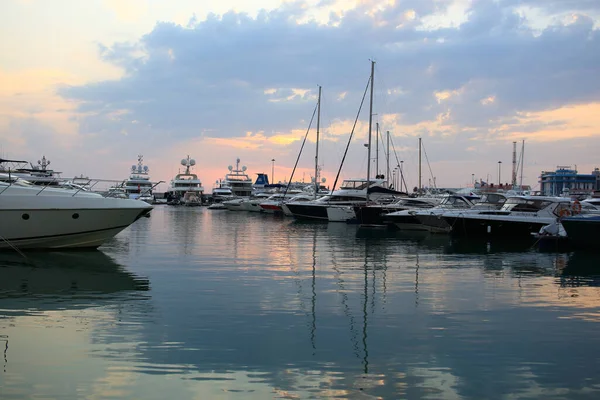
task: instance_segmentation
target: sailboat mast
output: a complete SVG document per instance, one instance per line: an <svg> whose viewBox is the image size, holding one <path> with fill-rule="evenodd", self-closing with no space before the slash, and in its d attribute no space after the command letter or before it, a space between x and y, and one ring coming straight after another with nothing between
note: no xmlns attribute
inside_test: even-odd
<svg viewBox="0 0 600 400"><path fill-rule="evenodd" d="M322 87L319 86L318 96L318 100L317 109L318 107L317 115L316 138L316 142L315 165L315 187L314 198L317 199L320 184L319 182L318 165L319 143L320 121L321 96Z"/></svg>
<svg viewBox="0 0 600 400"><path fill-rule="evenodd" d="M370 173L371 153L372 131L373 102L374 86L374 68L375 62L371 60L371 67L370 90L370 97L369 120L369 127L368 146L367 169L367 183L366 200L368 203L369 199Z"/></svg>
<svg viewBox="0 0 600 400"><path fill-rule="evenodd" d="M389 175L390 167L389 161L390 151L390 142L389 131L386 132L387 143L387 147L386 145L387 151L386 159L387 163L386 173L386 177L388 184L388 189L389 187L389 179L390 173Z"/></svg>
<svg viewBox="0 0 600 400"><path fill-rule="evenodd" d="M378 141L379 137L379 124L377 121L376 126L376 176L379 175L379 145Z"/></svg>
<svg viewBox="0 0 600 400"><path fill-rule="evenodd" d="M524 139L522 142L521 161L521 167L520 180L520 184L522 190L523 184L523 177L524 159Z"/></svg>
<svg viewBox="0 0 600 400"><path fill-rule="evenodd" d="M421 145L422 140L423 139L419 138L419 172L418 187L419 191L421 191L422 185L422 179L421 162L421 151L422 143Z"/></svg>

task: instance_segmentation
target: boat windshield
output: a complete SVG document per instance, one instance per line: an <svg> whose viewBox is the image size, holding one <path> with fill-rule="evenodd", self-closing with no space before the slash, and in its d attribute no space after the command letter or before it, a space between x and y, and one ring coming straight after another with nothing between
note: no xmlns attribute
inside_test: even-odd
<svg viewBox="0 0 600 400"><path fill-rule="evenodd" d="M367 181L361 180L345 180L342 184L340 188L341 189L345 189L362 190L366 188L367 186ZM373 183L373 181L370 182Z"/></svg>
<svg viewBox="0 0 600 400"><path fill-rule="evenodd" d="M461 197L451 196L447 196L440 204L441 207L464 208L469 208L472 206L471 205L468 201Z"/></svg>
<svg viewBox="0 0 600 400"><path fill-rule="evenodd" d="M537 199L515 198L508 198L501 209L504 211L531 212L536 212L545 208L553 202L543 199Z"/></svg>

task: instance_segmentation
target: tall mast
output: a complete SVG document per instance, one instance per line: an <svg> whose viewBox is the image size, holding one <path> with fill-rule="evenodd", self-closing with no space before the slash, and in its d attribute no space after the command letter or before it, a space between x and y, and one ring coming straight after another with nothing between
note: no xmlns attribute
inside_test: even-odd
<svg viewBox="0 0 600 400"><path fill-rule="evenodd" d="M319 86L318 99L318 103L317 107L318 109L317 116L316 139L316 143L315 166L315 188L314 197L316 200L318 193L320 184L319 181L318 160L319 148L319 135L320 123L321 91L323 87Z"/></svg>
<svg viewBox="0 0 600 400"><path fill-rule="evenodd" d="M524 139L522 142L521 161L521 165L520 184L522 190L523 184L523 177L524 159Z"/></svg>
<svg viewBox="0 0 600 400"><path fill-rule="evenodd" d="M377 121L376 126L376 176L379 175L379 145L378 141L379 137L379 124Z"/></svg>
<svg viewBox="0 0 600 400"><path fill-rule="evenodd" d="M515 188L516 190L517 182L517 142L513 142L513 149L512 170L512 182L511 182L513 191Z"/></svg>
<svg viewBox="0 0 600 400"><path fill-rule="evenodd" d="M374 83L374 68L375 62L371 61L371 67L370 90L370 98L369 121L369 128L368 147L367 170L367 183L366 200L368 203L369 197L370 175L371 152L372 132L373 101Z"/></svg>
<svg viewBox="0 0 600 400"><path fill-rule="evenodd" d="M386 132L387 143L387 147L386 145L387 150L386 161L387 159L386 177L388 184L388 189L389 187L389 179L390 173L389 175L390 166L389 162L390 150L389 131ZM397 190L396 188L393 189Z"/></svg>
<svg viewBox="0 0 600 400"><path fill-rule="evenodd" d="M423 139L419 138L419 172L418 187L419 191L421 190L422 186L421 182L422 178L421 167L421 144L422 140Z"/></svg>

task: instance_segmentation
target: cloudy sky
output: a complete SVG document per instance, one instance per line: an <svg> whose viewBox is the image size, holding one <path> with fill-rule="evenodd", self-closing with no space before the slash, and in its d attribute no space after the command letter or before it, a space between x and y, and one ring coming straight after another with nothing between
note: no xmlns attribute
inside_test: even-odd
<svg viewBox="0 0 600 400"><path fill-rule="evenodd" d="M125 179L138 154L143 154L153 179L168 181L178 172L179 160L189 154L198 161L196 170L208 192L238 156L250 173L275 171L275 181L289 177L315 106L319 84L323 87L321 122L321 161L324 176L333 183L369 78L370 60L376 61L373 112L382 132L389 131L398 157L392 156L392 168L401 161L410 188L418 183L418 137L422 137L427 157L423 156L423 184L435 177L438 186L455 187L470 185L473 176L497 182L499 162L504 183L511 179L512 142L525 140L524 182L536 186L540 172L568 164L587 174L600 164L600 0L299 0L223 0L216 2L189 0L3 0L0 4L0 155L35 161L45 154L65 177L82 174L97 178ZM361 112L342 177L366 176L368 124L368 98ZM314 165L314 128L301 157L296 179L309 181ZM380 169L386 164L381 148Z"/></svg>

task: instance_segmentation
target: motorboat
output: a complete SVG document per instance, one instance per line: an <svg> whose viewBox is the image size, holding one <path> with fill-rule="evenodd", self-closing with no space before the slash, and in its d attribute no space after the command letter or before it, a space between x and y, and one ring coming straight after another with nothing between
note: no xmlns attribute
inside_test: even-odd
<svg viewBox="0 0 600 400"><path fill-rule="evenodd" d="M182 173L178 173L171 181L169 190L167 204L182 204L188 206L197 206L202 204L202 197L204 189L200 180L196 174L191 172L191 168L196 165L196 161L188 155L187 158L181 160L181 165L185 167L185 171Z"/></svg>
<svg viewBox="0 0 600 400"><path fill-rule="evenodd" d="M152 190L156 184L150 181L149 170L148 166L143 164L143 156L138 154L138 161L137 165L132 165L129 178L124 182L123 187L126 195L131 199L136 199L144 201L151 204L153 200L152 194Z"/></svg>
<svg viewBox="0 0 600 400"><path fill-rule="evenodd" d="M390 226L390 221L386 220L384 215L406 210L414 210L429 209L438 205L442 199L441 197L417 197L415 198L405 197L388 204L368 204L356 206L355 205L354 210L358 223L364 226Z"/></svg>
<svg viewBox="0 0 600 400"><path fill-rule="evenodd" d="M437 231L446 231L446 223L439 218L444 212L457 209L466 210L471 208L478 197L462 195L446 194L442 198L439 204L433 208L425 209L409 209L395 212L385 215L384 219L396 225L399 229L404 230Z"/></svg>
<svg viewBox="0 0 600 400"><path fill-rule="evenodd" d="M344 181L339 189L328 195L323 196L316 200L305 202L290 202L286 204L293 216L299 219L310 219L332 221L346 221L354 216L353 206L367 203L367 189L368 191L370 200L377 201L385 197L390 198L401 193L385 188L387 183L385 179L372 179L368 181L365 179L349 179Z"/></svg>
<svg viewBox="0 0 600 400"><path fill-rule="evenodd" d="M475 237L490 237L494 236L515 237L531 237L532 233L538 233L542 227L554 223L557 219L571 215L573 202L568 198L541 196L514 196L507 199L501 209L484 211L478 213L448 214L441 216L451 228L450 232L455 235Z"/></svg>
<svg viewBox="0 0 600 400"><path fill-rule="evenodd" d="M302 193L301 193L294 196L287 201L283 202L281 205L281 209L284 215L289 217L293 217L293 214L289 209L287 205L289 203L300 203L307 202L315 200L315 198L314 194ZM321 194L324 195L326 194Z"/></svg>
<svg viewBox="0 0 600 400"><path fill-rule="evenodd" d="M114 198L78 189L58 188L50 186L40 187L18 178L0 174L0 221L0 249L56 249L79 248L96 248L151 211L152 206L139 200Z"/></svg>
<svg viewBox="0 0 600 400"><path fill-rule="evenodd" d="M283 214L283 206L286 201L292 201L292 199L299 200L298 193L289 191L291 192L275 193L260 204L260 206L265 212L273 214ZM313 199L313 197L309 197L309 199Z"/></svg>
<svg viewBox="0 0 600 400"><path fill-rule="evenodd" d="M446 201L432 212L428 212L422 211L415 214L416 218L431 232L444 233L449 233L452 227L441 217L446 216L461 216L465 214L476 214L493 210L498 210L502 208L507 198L506 194L498 192L484 193L480 199L474 195L468 195L460 197L455 196L448 196ZM471 204L469 208L469 201Z"/></svg>

